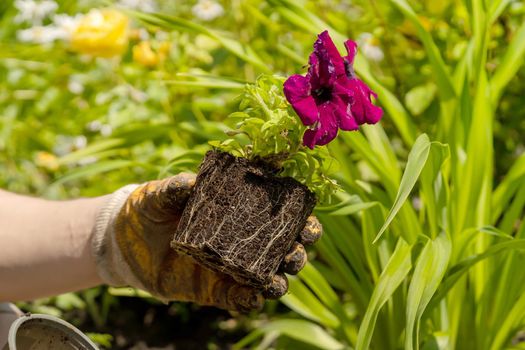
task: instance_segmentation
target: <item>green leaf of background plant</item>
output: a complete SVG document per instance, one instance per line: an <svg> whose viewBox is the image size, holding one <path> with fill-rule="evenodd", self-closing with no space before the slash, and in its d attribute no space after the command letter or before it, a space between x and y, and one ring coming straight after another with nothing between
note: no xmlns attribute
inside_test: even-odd
<svg viewBox="0 0 525 350"><path fill-rule="evenodd" d="M340 326L340 321L329 309L325 307L313 293L295 276L288 276L289 284L289 293L288 293L280 299L282 302L293 310L306 317L322 324L327 327L335 329Z"/></svg>
<svg viewBox="0 0 525 350"><path fill-rule="evenodd" d="M426 134L422 134L416 141L408 157L408 160L405 171L402 178L396 198L382 227L373 242L377 242L396 215L408 197L426 163L430 150L431 144Z"/></svg>
<svg viewBox="0 0 525 350"><path fill-rule="evenodd" d="M506 342L507 344L510 336L516 333L516 329L523 325L523 316L525 312L525 294L521 294L519 298L514 304L511 310L507 315L504 322L500 326L497 332L493 342L489 350L497 350L505 348Z"/></svg>
<svg viewBox="0 0 525 350"><path fill-rule="evenodd" d="M255 338L264 334L272 333L287 336L307 344L312 345L320 349L329 350L339 350L344 348L344 345L338 341L319 326L311 322L305 320L291 319L279 319L258 328L253 334L249 340L249 342L242 340L235 345L232 349L241 349Z"/></svg>
<svg viewBox="0 0 525 350"><path fill-rule="evenodd" d="M428 83L426 84L417 86L408 91L405 97L405 103L408 109L412 114L417 116L421 114L427 109L434 99L436 92L436 86L432 83Z"/></svg>
<svg viewBox="0 0 525 350"><path fill-rule="evenodd" d="M511 79L515 77L518 71L523 64L525 57L525 21L514 34L514 37L510 44L509 44L500 64L498 66L494 74L490 80L490 84L493 90L492 97L494 105L496 104L504 89L510 81Z"/></svg>
<svg viewBox="0 0 525 350"><path fill-rule="evenodd" d="M380 310L385 303L390 299L397 288L405 279L412 268L411 253L412 247L405 242L402 238L399 238L396 248L389 260L387 265L381 274L379 279L373 292L367 309L360 326L356 346L356 350L368 350L375 327L377 318Z"/></svg>
<svg viewBox="0 0 525 350"><path fill-rule="evenodd" d="M71 171L53 183L51 186L53 186L65 183L69 181L85 178L96 175L106 172L118 169L126 168L136 164L135 162L126 160L111 160L107 161L99 162L81 167Z"/></svg>
<svg viewBox="0 0 525 350"><path fill-rule="evenodd" d="M449 261L451 253L451 242L449 237L443 232L434 240L429 240L418 257L410 285L408 290L407 301L406 319L405 350L419 349L419 325L421 317L425 309L439 285L446 271Z"/></svg>
<svg viewBox="0 0 525 350"><path fill-rule="evenodd" d="M483 260L505 252L516 250L525 250L525 239L515 239L515 240L494 244L482 253L467 258L449 268L446 275L437 292L433 297L425 312L427 312L437 305L447 294L449 291L461 277L471 269L474 265Z"/></svg>

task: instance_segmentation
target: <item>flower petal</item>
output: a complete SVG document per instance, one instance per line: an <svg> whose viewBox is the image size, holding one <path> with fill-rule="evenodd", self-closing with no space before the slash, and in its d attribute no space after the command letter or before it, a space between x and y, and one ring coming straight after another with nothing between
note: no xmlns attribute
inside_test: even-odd
<svg viewBox="0 0 525 350"><path fill-rule="evenodd" d="M307 129L304 134L303 137L303 144L309 148L313 150L316 144L316 136L317 130Z"/></svg>
<svg viewBox="0 0 525 350"><path fill-rule="evenodd" d="M310 56L309 61L310 67L308 73L311 81L312 89L316 90L322 87L330 86L333 82L334 79L341 75L345 74L345 67L343 59L340 54L328 33L328 31L325 31L318 35L318 38L314 44L314 51Z"/></svg>
<svg viewBox="0 0 525 350"><path fill-rule="evenodd" d="M287 100L292 106L300 118L304 125L313 125L318 119L318 108L313 97L311 95L311 90L308 78L298 75L292 75L285 81L283 90Z"/></svg>
<svg viewBox="0 0 525 350"><path fill-rule="evenodd" d="M344 57L345 61L352 65L354 61L354 59L357 53L357 43L351 40L346 40L348 41L345 41L344 45L347 51L348 55Z"/></svg>
<svg viewBox="0 0 525 350"><path fill-rule="evenodd" d="M330 142L337 136L338 130L337 106L331 102L325 102L319 106L320 117L315 129L306 131L303 137L303 144L312 149L316 145L324 145Z"/></svg>
<svg viewBox="0 0 525 350"><path fill-rule="evenodd" d="M365 123L370 124L375 124L380 120L383 114L383 110L379 107L372 104L370 95L377 96L364 82L356 78L351 80L345 85L353 91L353 100L351 106L351 111L357 122L360 125Z"/></svg>
<svg viewBox="0 0 525 350"><path fill-rule="evenodd" d="M351 107L354 98L354 94L353 90L347 88L344 83L348 81L347 77L342 77L334 84L332 101L337 107L336 112L336 116L338 120L339 127L343 130L347 131L356 130L360 127L356 120L352 112Z"/></svg>

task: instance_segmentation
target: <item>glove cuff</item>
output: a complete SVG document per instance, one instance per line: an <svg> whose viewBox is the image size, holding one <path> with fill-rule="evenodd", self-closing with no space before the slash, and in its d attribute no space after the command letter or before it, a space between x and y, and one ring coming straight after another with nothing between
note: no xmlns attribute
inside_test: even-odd
<svg viewBox="0 0 525 350"><path fill-rule="evenodd" d="M92 249L98 274L105 283L112 286L133 285L137 286L136 281L128 281L129 277L133 276L117 245L115 237L115 220L129 196L139 185L133 184L122 187L111 195L97 214L93 235L92 244Z"/></svg>

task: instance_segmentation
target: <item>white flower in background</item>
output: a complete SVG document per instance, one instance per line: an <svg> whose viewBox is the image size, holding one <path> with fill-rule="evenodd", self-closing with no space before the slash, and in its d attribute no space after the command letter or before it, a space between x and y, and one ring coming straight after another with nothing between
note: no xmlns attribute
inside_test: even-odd
<svg viewBox="0 0 525 350"><path fill-rule="evenodd" d="M75 136L57 135L54 148L53 146L53 152L58 156L63 156L77 150L85 148L87 145L87 138L83 135Z"/></svg>
<svg viewBox="0 0 525 350"><path fill-rule="evenodd" d="M111 135L112 133L112 129L111 125L107 124L103 124L100 129L100 133L101 135L106 137Z"/></svg>
<svg viewBox="0 0 525 350"><path fill-rule="evenodd" d="M168 34L167 32L160 30L158 30L155 34L155 40L162 42L162 41L166 41L170 40L169 32Z"/></svg>
<svg viewBox="0 0 525 350"><path fill-rule="evenodd" d="M84 90L84 86L81 81L76 78L73 76L71 76L68 82L68 90L72 93L77 95L82 94Z"/></svg>
<svg viewBox="0 0 525 350"><path fill-rule="evenodd" d="M83 135L79 135L74 138L73 146L74 144L75 149L82 149L86 147L87 145L87 138Z"/></svg>
<svg viewBox="0 0 525 350"><path fill-rule="evenodd" d="M195 16L201 20L206 21L210 21L222 15L223 15L224 11L223 7L219 3L215 1L209 0L199 0L197 4L192 7L192 11Z"/></svg>
<svg viewBox="0 0 525 350"><path fill-rule="evenodd" d="M22 42L29 42L33 43L46 44L62 38L63 34L62 30L56 27L52 26L35 26L30 28L17 31L17 39Z"/></svg>
<svg viewBox="0 0 525 350"><path fill-rule="evenodd" d="M74 16L70 16L66 14L57 14L52 17L54 26L58 28L62 31L62 35L61 39L65 40L69 40L73 32L76 28L81 17L82 16L78 14Z"/></svg>
<svg viewBox="0 0 525 350"><path fill-rule="evenodd" d="M39 1L31 0L15 0L14 5L19 12L15 17L14 20L17 23L26 22L30 22L34 25L41 25L44 18L55 12L58 7L57 3L52 0L43 0Z"/></svg>
<svg viewBox="0 0 525 350"><path fill-rule="evenodd" d="M56 40L69 40L75 28L80 17L79 15L75 16L69 16L65 14L57 14L52 17L53 21L53 25L41 26L37 25L27 29L19 30L17 34L18 41L45 44L50 43Z"/></svg>
<svg viewBox="0 0 525 350"><path fill-rule="evenodd" d="M379 45L379 40L370 33L363 33L358 36L357 41L358 42L360 51L370 60L378 62L384 59L384 54Z"/></svg>
<svg viewBox="0 0 525 350"><path fill-rule="evenodd" d="M92 132L97 132L101 130L102 124L99 120L95 120L93 121L88 123L86 126L87 129Z"/></svg>
<svg viewBox="0 0 525 350"><path fill-rule="evenodd" d="M92 132L100 132L101 135L106 137L112 134L112 127L108 124L102 124L99 120L95 120L93 121L88 123L86 126L87 129Z"/></svg>
<svg viewBox="0 0 525 350"><path fill-rule="evenodd" d="M155 1L153 0L119 0L117 4L125 8L137 10L145 12L153 12L157 10L157 5Z"/></svg>
<svg viewBox="0 0 525 350"><path fill-rule="evenodd" d="M417 196L412 198L412 204L415 210L420 211L422 209L423 205L422 201L419 196L418 198Z"/></svg>

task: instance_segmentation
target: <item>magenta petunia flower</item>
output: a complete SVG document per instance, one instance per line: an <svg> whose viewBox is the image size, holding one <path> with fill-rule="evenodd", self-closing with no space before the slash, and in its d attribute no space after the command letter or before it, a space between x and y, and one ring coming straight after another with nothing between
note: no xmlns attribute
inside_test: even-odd
<svg viewBox="0 0 525 350"><path fill-rule="evenodd" d="M309 59L309 68L306 76L298 75L291 75L284 84L284 94L300 118L304 125L310 126L303 136L303 144L312 149L317 145L325 145L335 138L339 128L343 130L357 130L362 123L375 124L381 119L383 112L381 108L372 104L371 95L378 97L366 84L356 77L353 68L353 63L357 50L357 44L351 40L346 40L345 45L348 55L342 58L326 30L318 35L318 40L314 44L314 50Z"/></svg>

